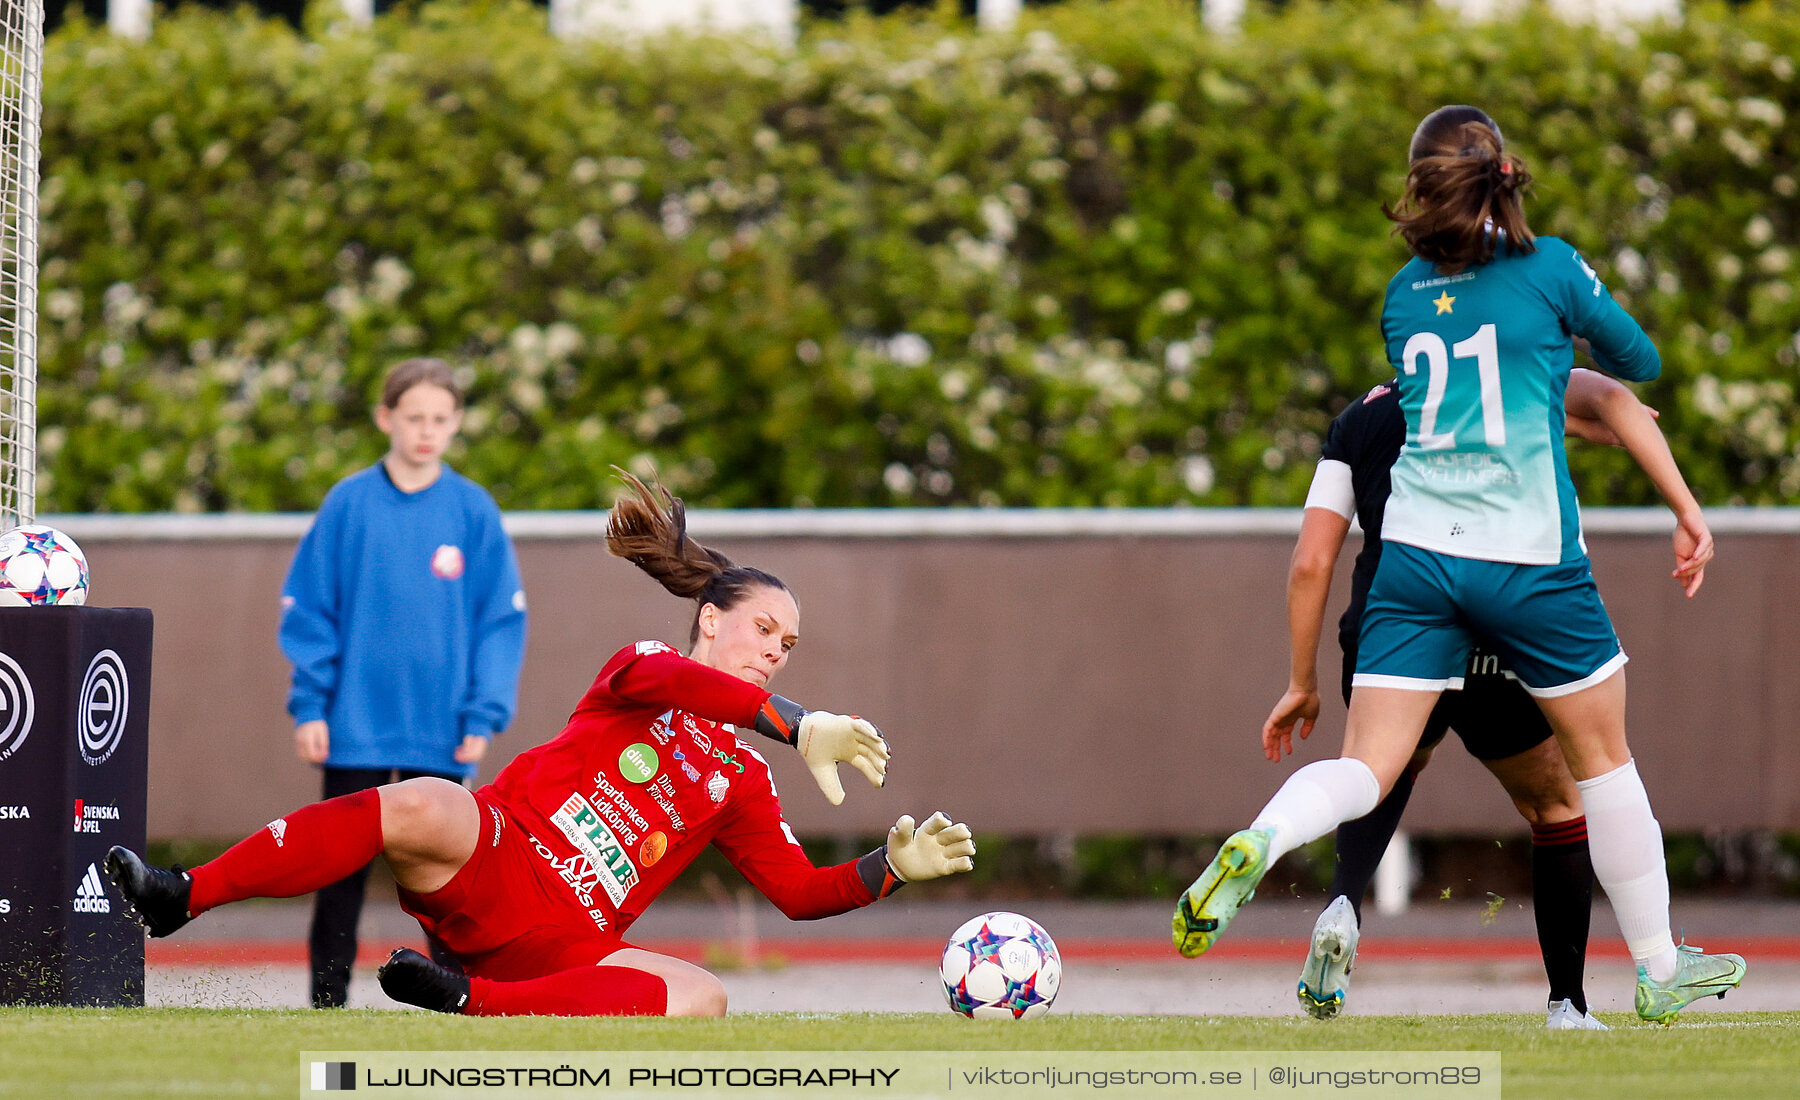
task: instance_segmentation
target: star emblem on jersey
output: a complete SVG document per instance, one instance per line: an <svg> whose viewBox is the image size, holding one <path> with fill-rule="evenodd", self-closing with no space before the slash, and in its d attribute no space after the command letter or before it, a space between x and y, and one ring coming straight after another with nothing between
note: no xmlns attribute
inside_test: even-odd
<svg viewBox="0 0 1800 1100"><path fill-rule="evenodd" d="M1451 313L1455 298L1446 292L1441 293L1439 297L1433 300L1438 315Z"/></svg>

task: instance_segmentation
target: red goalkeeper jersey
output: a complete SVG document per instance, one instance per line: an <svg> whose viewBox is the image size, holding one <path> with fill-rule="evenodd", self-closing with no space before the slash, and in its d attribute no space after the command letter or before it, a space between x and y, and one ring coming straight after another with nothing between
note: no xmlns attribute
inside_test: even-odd
<svg viewBox="0 0 1800 1100"><path fill-rule="evenodd" d="M749 729L770 692L689 659L659 641L643 641L621 649L607 662L557 738L517 756L480 794L503 807L533 838L549 873L560 880L598 923L621 934L710 841L765 895L791 919L813 919L856 909L875 900L853 862L820 869L809 861L784 818L765 759L737 737L736 725Z"/></svg>

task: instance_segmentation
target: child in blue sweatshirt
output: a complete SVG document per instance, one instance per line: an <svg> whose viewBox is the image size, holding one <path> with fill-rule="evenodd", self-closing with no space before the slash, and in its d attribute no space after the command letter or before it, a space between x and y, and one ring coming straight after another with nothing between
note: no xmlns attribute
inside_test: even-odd
<svg viewBox="0 0 1800 1100"><path fill-rule="evenodd" d="M484 489L443 464L442 457L461 425L463 396L447 363L422 357L398 363L386 377L375 421L391 442L383 462L346 478L332 489L300 544L282 591L280 646L294 667L288 705L300 759L323 767L323 797L331 798L401 779L430 775L461 782L473 776L492 736L506 727L514 714L526 632L525 600L515 554L494 501ZM313 1007L341 1007L346 1001L368 869L318 892L310 939Z"/></svg>

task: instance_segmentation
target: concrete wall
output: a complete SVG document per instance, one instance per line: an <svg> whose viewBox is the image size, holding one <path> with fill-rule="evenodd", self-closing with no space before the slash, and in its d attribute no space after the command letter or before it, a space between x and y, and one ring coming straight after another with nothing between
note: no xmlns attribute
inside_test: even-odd
<svg viewBox="0 0 1800 1100"><path fill-rule="evenodd" d="M696 513L692 532L739 560L780 574L800 597L803 639L776 689L813 707L861 713L882 725L896 751L888 788L876 793L852 775L845 807L826 805L793 755L766 743L790 819L802 834L879 833L900 813L943 809L987 832L1222 832L1244 825L1295 764L1263 761L1257 731L1286 680L1285 571L1298 516L1293 512L1048 512ZM1666 513L1590 512L1587 527L1598 579L1629 655L1631 739L1665 829L1800 827L1800 743L1785 722L1799 711L1800 516L1782 511L1718 515L1719 556L1698 599L1685 601L1672 581ZM317 772L295 760L284 704L287 668L275 643L278 589L306 517L144 518L46 517L81 540L92 562L96 605L150 607L156 615L149 834L232 838L317 795ZM685 645L692 608L601 547L598 515L519 514L511 517L533 612L519 717L481 771L485 781L516 752L554 736L599 666L619 645L650 636ZM1438 758L1414 795L1407 826L1418 832L1519 832L1520 824L1496 784L1453 743ZM1318 731L1293 762L1336 751L1343 708L1332 698ZM1336 641L1327 639L1321 680L1336 683Z"/></svg>

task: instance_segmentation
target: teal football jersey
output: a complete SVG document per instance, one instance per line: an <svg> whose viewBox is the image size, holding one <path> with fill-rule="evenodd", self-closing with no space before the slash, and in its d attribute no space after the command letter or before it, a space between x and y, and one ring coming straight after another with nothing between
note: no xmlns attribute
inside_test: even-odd
<svg viewBox="0 0 1800 1100"><path fill-rule="evenodd" d="M1660 357L1640 326L1615 302L1595 272L1566 242L1540 236L1535 253L1505 248L1491 261L1454 275L1439 275L1430 263L1414 258L1389 282L1381 326L1390 360L1396 369L1407 428L1406 442L1392 472L1392 490L1382 526L1381 538L1459 557L1526 564L1553 564L1585 557L1577 504L1563 446L1565 393L1573 360L1572 334L1587 338L1599 367L1631 382L1652 380L1660 373Z"/></svg>

